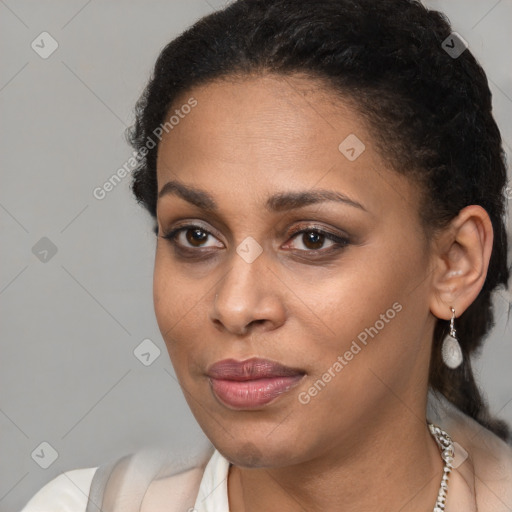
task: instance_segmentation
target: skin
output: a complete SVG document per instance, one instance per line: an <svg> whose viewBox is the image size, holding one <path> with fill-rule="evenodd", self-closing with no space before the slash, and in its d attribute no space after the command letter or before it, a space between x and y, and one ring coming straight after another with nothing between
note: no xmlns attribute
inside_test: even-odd
<svg viewBox="0 0 512 512"><path fill-rule="evenodd" d="M468 206L436 238L427 239L419 218L420 191L415 183L393 171L379 155L360 114L310 77L262 75L212 82L192 89L175 102L178 107L193 96L199 104L159 143L157 167L158 191L171 180L206 191L218 205L216 212L197 207L175 193L162 194L157 203L158 237L154 274L154 303L157 320L183 392L197 421L217 449L233 464L229 471L228 490L231 511L401 510L432 511L442 474L442 459L427 427L425 415L431 342L436 318L450 319L452 305L459 317L483 287L492 245L492 227L486 212L480 206ZM213 363L228 358L239 360L260 356L306 372L299 384L259 410L239 411L222 404L212 392L206 372ZM298 400L350 347L357 335L374 324L397 302L402 308L307 405ZM284 211L267 211L264 204L272 194L321 189L337 191L363 206L327 201ZM290 235L294 227L320 229L349 239L342 249L325 237L313 244L306 234ZM337 147L350 134L355 134L367 147L355 161L349 161ZM198 225L211 235L194 242L192 231L180 233L174 244L162 236L173 228L189 224ZM235 250L250 235L264 251L249 264Z"/></svg>

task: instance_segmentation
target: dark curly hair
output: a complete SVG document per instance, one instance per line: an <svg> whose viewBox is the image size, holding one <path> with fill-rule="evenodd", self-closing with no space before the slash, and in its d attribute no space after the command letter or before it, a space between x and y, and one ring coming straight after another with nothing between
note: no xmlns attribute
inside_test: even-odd
<svg viewBox="0 0 512 512"><path fill-rule="evenodd" d="M157 189L156 168L157 144L148 150L156 128L161 125L178 96L193 87L218 79L265 73L288 75L298 73L320 81L355 106L364 119L381 155L397 172L408 175L422 186L424 196L420 210L426 235L431 235L448 224L465 206L479 204L489 213L494 232L494 241L487 277L478 297L456 322L465 360L456 370L448 369L441 361L441 343L448 330L448 322L439 318L435 327L430 368L430 386L470 416L505 440L510 439L510 430L505 422L492 418L477 386L472 370L470 356L478 351L484 338L494 323L490 293L500 285L507 286L509 271L507 264L507 238L504 224L506 168L500 133L492 115L491 95L485 73L468 49L455 59L441 45L451 33L450 23L443 14L426 8L417 0L238 0L225 8L201 19L164 48L157 59L152 76L137 104L135 124L126 132L129 142L138 153L138 162L133 176L132 189L138 201L156 218Z"/></svg>

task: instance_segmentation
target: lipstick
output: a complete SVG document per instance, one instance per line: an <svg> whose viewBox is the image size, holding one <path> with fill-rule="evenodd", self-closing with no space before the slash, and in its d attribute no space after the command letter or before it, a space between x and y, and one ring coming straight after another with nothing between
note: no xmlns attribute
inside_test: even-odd
<svg viewBox="0 0 512 512"><path fill-rule="evenodd" d="M212 365L207 372L213 393L219 401L230 408L248 410L262 407L297 385L306 373L301 370L284 366L274 361L258 358L252 358L242 361L237 361L233 359L222 360Z"/></svg>

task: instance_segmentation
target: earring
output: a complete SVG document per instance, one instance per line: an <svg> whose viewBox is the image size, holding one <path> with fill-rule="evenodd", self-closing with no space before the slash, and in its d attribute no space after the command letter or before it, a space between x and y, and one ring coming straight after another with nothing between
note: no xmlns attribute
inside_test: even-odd
<svg viewBox="0 0 512 512"><path fill-rule="evenodd" d="M451 307L452 315L450 322L450 332L443 341L442 348L442 359L446 366L452 369L459 367L463 360L463 355L462 350L456 336L456 332L454 327L455 311L453 307Z"/></svg>

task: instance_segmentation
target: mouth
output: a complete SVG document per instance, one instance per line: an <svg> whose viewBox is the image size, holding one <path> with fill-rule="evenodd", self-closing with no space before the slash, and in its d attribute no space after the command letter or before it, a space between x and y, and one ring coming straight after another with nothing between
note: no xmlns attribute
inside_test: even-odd
<svg viewBox="0 0 512 512"><path fill-rule="evenodd" d="M237 361L233 359L227 359L216 363L211 366L207 373L213 394L221 403L229 408L247 410L259 408L270 403L297 385L306 374L303 370L287 367L274 361L258 358L252 358L244 361Z"/></svg>

